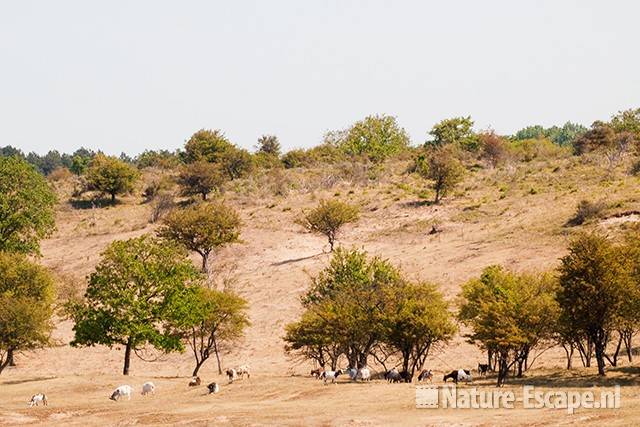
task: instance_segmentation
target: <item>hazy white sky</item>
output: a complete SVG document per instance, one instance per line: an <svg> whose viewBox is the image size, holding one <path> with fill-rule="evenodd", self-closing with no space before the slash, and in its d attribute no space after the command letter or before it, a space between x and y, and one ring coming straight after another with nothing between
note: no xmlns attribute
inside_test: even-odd
<svg viewBox="0 0 640 427"><path fill-rule="evenodd" d="M472 115L478 128L490 127L507 134L529 124L553 125L569 120L586 124L622 109L640 106L639 1L399 1L150 1L52 1L0 0L0 143L42 153L52 149L70 152L81 146L115 153L135 154L145 149L176 149L198 128L220 128L237 144L250 149L262 133L278 134L284 149L317 145L326 130L343 128L371 113L394 114L416 143L424 141L431 126L440 119L456 115Z"/></svg>

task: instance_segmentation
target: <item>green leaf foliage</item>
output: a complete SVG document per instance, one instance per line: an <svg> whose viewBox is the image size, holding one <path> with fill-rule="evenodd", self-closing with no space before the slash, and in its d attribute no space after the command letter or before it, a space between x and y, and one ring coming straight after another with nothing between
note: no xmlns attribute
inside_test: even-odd
<svg viewBox="0 0 640 427"><path fill-rule="evenodd" d="M336 142L337 146L345 153L351 156L362 156L367 158L374 163L378 163L391 156L399 153L408 148L410 140L405 130L399 126L395 117L384 115L372 115L352 125Z"/></svg>
<svg viewBox="0 0 640 427"><path fill-rule="evenodd" d="M98 191L110 195L113 203L116 199L116 195L128 193L134 189L134 186L140 175L137 169L117 158L112 156L106 156L98 153L93 159L86 171L86 178L90 189Z"/></svg>
<svg viewBox="0 0 640 427"><path fill-rule="evenodd" d="M15 157L0 157L0 251L6 251L28 253L38 253L40 240L50 235L55 230L55 215L54 208L57 200L55 195L48 185L44 177L22 159Z"/></svg>
<svg viewBox="0 0 640 427"><path fill-rule="evenodd" d="M321 200L318 206L310 211L303 214L298 221L308 231L325 235L328 239L331 251L333 251L336 238L339 231L346 224L357 221L359 217L358 209L354 206L348 204L337 200Z"/></svg>

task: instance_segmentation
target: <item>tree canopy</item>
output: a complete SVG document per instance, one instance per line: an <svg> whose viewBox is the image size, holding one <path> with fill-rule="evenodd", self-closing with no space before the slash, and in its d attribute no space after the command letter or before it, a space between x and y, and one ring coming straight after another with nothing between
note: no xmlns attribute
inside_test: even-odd
<svg viewBox="0 0 640 427"><path fill-rule="evenodd" d="M477 135L473 130L474 121L471 119L471 115L466 117L456 117L443 120L433 126L429 133L433 139L426 142L426 146L440 146L448 144L454 144L468 151L475 151L478 147L478 139Z"/></svg>
<svg viewBox="0 0 640 427"><path fill-rule="evenodd" d="M0 251L5 251L29 253L38 253L40 240L50 235L55 229L55 215L54 208L57 201L56 197L44 178L30 165L18 157L0 157Z"/></svg>
<svg viewBox="0 0 640 427"><path fill-rule="evenodd" d="M46 269L28 260L24 254L0 252L0 374L10 362L15 352L39 348L50 344L50 334L53 328L52 320L55 291L53 279Z"/></svg>
<svg viewBox="0 0 640 427"><path fill-rule="evenodd" d="M183 350L183 346L180 335L171 330L170 319L172 296L184 290L186 286L200 280L200 276L189 259L185 250L177 244L143 235L137 238L111 243L103 253L100 261L89 278L84 300L70 304L69 311L75 323L74 328L75 336L71 344L75 346L92 346L98 344L109 346L120 345L125 347L123 374L127 376L129 372L131 352L136 352L149 345L166 352Z"/></svg>
<svg viewBox="0 0 640 427"><path fill-rule="evenodd" d="M241 221L237 212L231 207L221 202L202 203L179 209L174 210L167 215L158 233L162 237L174 241L190 250L198 253L202 258L202 271L207 271L209 257L212 252L228 244L238 242L240 233Z"/></svg>
<svg viewBox="0 0 640 427"><path fill-rule="evenodd" d="M328 239L330 247L330 251L334 251L334 246L337 235L341 228L346 224L357 221L359 214L357 208L339 200L321 200L318 206L308 212L304 213L298 221L303 227L309 231L325 235Z"/></svg>
<svg viewBox="0 0 640 427"><path fill-rule="evenodd" d="M110 195L112 203L116 201L116 195L131 192L140 175L137 169L117 158L112 156L106 156L102 154L97 154L90 163L86 171L86 178L90 189L102 192Z"/></svg>
<svg viewBox="0 0 640 427"><path fill-rule="evenodd" d="M395 117L384 115L373 115L353 124L346 132L342 133L336 141L337 146L348 155L355 156L365 156L372 162L377 163L382 161L391 155L396 154L408 148L410 140L405 130L399 126Z"/></svg>

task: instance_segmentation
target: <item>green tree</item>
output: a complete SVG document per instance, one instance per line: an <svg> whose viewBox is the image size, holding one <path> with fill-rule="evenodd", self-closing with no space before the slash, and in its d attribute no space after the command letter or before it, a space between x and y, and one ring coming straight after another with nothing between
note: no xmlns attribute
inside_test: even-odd
<svg viewBox="0 0 640 427"><path fill-rule="evenodd" d="M629 291L632 287L627 261L620 248L601 235L595 234L583 234L572 241L569 247L569 254L562 258L560 268L560 288L557 299L560 306L562 319L586 336L594 346L599 375L605 375L606 348L612 333L620 323L620 318L625 301L630 297Z"/></svg>
<svg viewBox="0 0 640 427"><path fill-rule="evenodd" d="M385 326L384 343L400 354L402 361L402 370L408 372L412 378L416 371L422 370L431 349L447 342L452 338L457 329L451 319L447 304L435 285L424 283L408 283L391 289L390 298L392 302L390 308L386 310L386 314L383 322Z"/></svg>
<svg viewBox="0 0 640 427"><path fill-rule="evenodd" d="M474 133L473 128L474 122L469 115L466 117L457 117L443 120L435 125L429 133L433 139L426 142L426 146L440 146L448 144L454 144L468 151L475 151L478 147L478 136Z"/></svg>
<svg viewBox="0 0 640 427"><path fill-rule="evenodd" d="M232 180L247 176L253 169L253 159L248 151L240 148L232 147L232 148L224 152L221 156L219 163L229 179Z"/></svg>
<svg viewBox="0 0 640 427"><path fill-rule="evenodd" d="M94 272L90 275L87 289L83 301L71 303L69 309L74 325L75 336L71 346L92 346L98 344L109 346L120 345L125 347L123 374L128 376L131 355L149 344L158 349L166 352L183 350L181 337L170 328L171 297L184 290L185 286L199 281L200 277L183 248L176 244L144 235L124 241L115 241L108 246Z"/></svg>
<svg viewBox="0 0 640 427"><path fill-rule="evenodd" d="M50 334L53 328L53 324L51 320L55 293L53 279L46 269L28 260L24 254L0 252L0 373L12 362L14 353L43 347L50 344Z"/></svg>
<svg viewBox="0 0 640 427"><path fill-rule="evenodd" d="M244 330L250 323L247 313L248 303L241 297L229 292L224 292L198 287L191 287L181 294L177 294L171 305L173 309L172 313L173 325L181 334L193 353L196 363L192 375L196 376L202 366L214 353L217 361L218 373L222 374L220 353L231 346L235 342L242 337Z"/></svg>
<svg viewBox="0 0 640 427"><path fill-rule="evenodd" d="M240 233L241 221L237 212L233 208L221 203L203 203L172 211L165 217L164 222L158 233L161 237L175 241L192 251L197 252L202 258L202 271L207 272L210 253L228 244L238 242Z"/></svg>
<svg viewBox="0 0 640 427"><path fill-rule="evenodd" d="M234 148L233 144L229 141L221 130L211 130L201 129L192 135L185 145L185 149L183 153L183 158L186 163L198 161L206 161L214 163L220 162L224 153Z"/></svg>
<svg viewBox="0 0 640 427"><path fill-rule="evenodd" d="M117 194L124 194L132 191L136 182L140 175L137 169L115 157L97 154L93 159L86 171L86 176L90 189L102 192L110 195L112 203L115 203Z"/></svg>
<svg viewBox="0 0 640 427"><path fill-rule="evenodd" d="M180 171L178 178L178 183L182 188L182 195L190 196L195 195L200 195L203 201L207 199L207 195L213 191L219 190L225 181L225 177L220 169L217 165L203 161L195 162L184 165Z"/></svg>
<svg viewBox="0 0 640 427"><path fill-rule="evenodd" d="M334 340L332 336L328 335L327 331L330 326L325 322L323 318L311 311L305 311L300 320L286 325L284 339L285 343L285 353L296 358L314 360L320 367L324 368L328 365L332 370L336 370L340 356L346 352L343 341L338 340Z"/></svg>
<svg viewBox="0 0 640 427"><path fill-rule="evenodd" d="M44 177L25 161L17 157L0 157L0 251L4 251L28 253L38 253L40 240L50 235L55 229L55 215L54 208L57 200L55 195L48 185Z"/></svg>
<svg viewBox="0 0 640 427"><path fill-rule="evenodd" d="M610 124L614 131L619 133L622 132L628 132L634 135L637 140L640 140L640 108L635 109L630 109L623 111L618 112L617 114L612 117Z"/></svg>
<svg viewBox="0 0 640 427"><path fill-rule="evenodd" d="M354 250L350 251L336 249L329 265L314 278L310 288L302 300L304 308L323 320L326 327L325 332L343 349L351 367L361 368L367 365L368 358L376 346L384 339L386 313L393 305L393 301L388 297L395 287L401 286L404 282L398 269L387 261L376 257L370 259L365 252Z"/></svg>
<svg viewBox="0 0 640 427"><path fill-rule="evenodd" d="M479 279L474 279L463 285L460 297L461 301L458 319L472 331L466 335L470 342L478 344L489 353L489 364L494 354L498 361L498 374L497 385L502 386L512 365L517 364L519 377L528 368L531 351L542 344L552 342L558 310L555 299L557 283L553 277L547 274L537 276L511 273L498 266L490 266L485 269Z"/></svg>
<svg viewBox="0 0 640 427"><path fill-rule="evenodd" d="M430 148L425 155L419 157L416 162L416 170L422 177L433 181L432 186L435 192L435 196L434 203L439 203L442 197L446 196L462 179L464 175L464 167L454 152L455 148L444 146Z"/></svg>
<svg viewBox="0 0 640 427"><path fill-rule="evenodd" d="M273 156L279 158L281 154L281 146L278 139L276 135L263 135L258 139L257 150L258 153L262 153Z"/></svg>
<svg viewBox="0 0 640 427"><path fill-rule="evenodd" d="M337 235L340 230L344 225L357 221L359 216L358 209L354 206L348 204L337 200L321 200L318 206L310 211L303 214L297 222L310 232L322 234L327 237L330 247L330 251L334 251L334 246Z"/></svg>
<svg viewBox="0 0 640 427"><path fill-rule="evenodd" d="M372 115L352 125L345 134L340 135L336 140L335 143L342 151L351 156L365 156L374 163L378 163L390 156L398 153L407 149L410 142L410 140L405 130L399 126L395 117L384 115Z"/></svg>

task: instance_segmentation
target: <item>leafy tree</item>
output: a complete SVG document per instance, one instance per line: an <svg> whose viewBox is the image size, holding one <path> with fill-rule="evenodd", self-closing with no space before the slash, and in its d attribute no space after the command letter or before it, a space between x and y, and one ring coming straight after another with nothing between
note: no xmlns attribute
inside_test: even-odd
<svg viewBox="0 0 640 427"><path fill-rule="evenodd" d="M92 160L86 172L86 177L90 188L110 195L112 203L115 203L117 194L127 193L133 190L135 184L139 177L139 172L135 168L115 157L98 154Z"/></svg>
<svg viewBox="0 0 640 427"><path fill-rule="evenodd" d="M596 234L583 234L571 242L568 255L562 258L560 269L560 289L557 296L563 320L585 335L594 346L599 375L605 375L606 348L612 333L619 324L624 301L629 298L630 276L626 260L619 248L603 236Z"/></svg>
<svg viewBox="0 0 640 427"><path fill-rule="evenodd" d="M630 109L620 112L612 117L610 124L614 131L619 133L622 132L628 132L632 134L637 140L640 140L640 108L635 109Z"/></svg>
<svg viewBox="0 0 640 427"><path fill-rule="evenodd" d="M346 224L357 221L359 216L357 208L346 203L336 200L321 200L318 206L305 214L297 221L308 231L325 235L328 239L330 247L330 251L334 251L334 246L337 235L341 228Z"/></svg>
<svg viewBox="0 0 640 427"><path fill-rule="evenodd" d="M187 164L182 167L178 177L178 182L182 189L182 194L187 196L200 195L203 201L207 199L207 195L213 191L219 190L225 181L225 178L217 165L203 161L196 162Z"/></svg>
<svg viewBox="0 0 640 427"><path fill-rule="evenodd" d="M581 137L576 140L574 144L574 148L577 154L582 154L597 149L612 146L615 135L614 131L609 124L600 121L596 121L592 125L590 129L581 135Z"/></svg>
<svg viewBox="0 0 640 427"><path fill-rule="evenodd" d="M587 128L582 125L567 121L562 127L554 126L549 128L545 128L539 125L525 127L514 134L512 139L518 141L532 139L540 139L547 138L557 145L564 146L570 146L583 134L587 131Z"/></svg>
<svg viewBox="0 0 640 427"><path fill-rule="evenodd" d="M238 242L240 233L241 221L237 212L233 208L221 203L203 203L170 212L166 217L163 225L158 232L161 237L175 241L192 251L197 252L202 258L202 271L206 273L210 254L214 251L228 244Z"/></svg>
<svg viewBox="0 0 640 427"><path fill-rule="evenodd" d="M232 147L232 148L224 152L221 156L219 163L229 179L232 180L247 176L253 170L253 160L250 154L247 150Z"/></svg>
<svg viewBox="0 0 640 427"><path fill-rule="evenodd" d="M70 163L69 168L73 173L79 176L84 174L95 154L92 150L89 150L85 148L80 148L71 155L71 159Z"/></svg>
<svg viewBox="0 0 640 427"><path fill-rule="evenodd" d="M336 249L329 265L314 278L310 288L302 300L304 308L323 320L326 327L324 332L343 349L351 367L359 368L367 365L367 361L375 346L380 343L385 335L385 321L387 310L393 306L393 301L388 297L394 288L402 285L403 280L398 269L385 260L376 257L369 259L366 253L355 250L350 251Z"/></svg>
<svg viewBox="0 0 640 427"><path fill-rule="evenodd" d="M185 145L185 150L183 154L183 158L185 162L189 163L197 161L206 161L214 163L220 162L224 153L234 148L233 144L229 141L221 130L211 130L201 129L193 134Z"/></svg>
<svg viewBox="0 0 640 427"><path fill-rule="evenodd" d="M391 290L390 296L392 303L383 321L385 329L384 343L401 355L402 361L402 370L408 372L411 378L415 372L422 370L431 349L438 345L448 342L456 332L456 328L451 319L447 304L442 295L434 285L425 283L407 283Z"/></svg>
<svg viewBox="0 0 640 427"><path fill-rule="evenodd" d="M250 324L247 314L248 304L244 299L230 292L224 292L198 287L192 287L177 295L172 304L173 310L172 315L174 327L181 333L194 355L196 363L192 375L196 376L202 366L211 355L215 353L218 369L218 374L222 374L220 358L220 353L240 338L243 334L244 329Z"/></svg>
<svg viewBox="0 0 640 427"><path fill-rule="evenodd" d="M439 203L442 197L446 196L462 180L464 173L464 168L462 164L455 155L451 147L443 146L432 148L428 150L427 154L419 157L416 162L416 167L417 171L422 177L433 181L432 185L435 192L435 196L434 203Z"/></svg>
<svg viewBox="0 0 640 427"><path fill-rule="evenodd" d="M462 288L460 310L458 317L463 324L471 328L471 332L467 336L471 343L476 343L489 352L489 360L494 353L498 360L498 373L497 386L503 385L509 371L515 363L518 367L518 376L522 375L523 369L527 369L531 351L545 342L551 342L558 310L555 299L557 283L551 275L519 275L505 271L499 266L490 266L485 269L480 278L469 281Z"/></svg>
<svg viewBox="0 0 640 427"><path fill-rule="evenodd" d="M466 117L457 117L443 120L435 125L429 133L434 139L426 142L426 146L440 146L448 144L454 144L468 151L475 151L478 147L478 137L473 131L474 122L469 115Z"/></svg>
<svg viewBox="0 0 640 427"><path fill-rule="evenodd" d="M258 153L263 153L269 155L274 156L278 158L281 154L281 147L277 136L273 135L263 135L258 139L257 150Z"/></svg>
<svg viewBox="0 0 640 427"><path fill-rule="evenodd" d="M76 346L92 346L98 344L109 346L120 345L125 347L123 374L129 375L131 352L136 353L148 344L163 351L182 351L183 347L180 336L171 330L170 319L172 296L184 290L185 286L199 280L199 274L180 245L143 235L126 241L115 241L108 246L95 270L90 276L84 300L70 304L69 311L74 322L75 339L70 344Z"/></svg>
<svg viewBox="0 0 640 427"><path fill-rule="evenodd" d="M328 365L333 370L337 369L339 358L346 350L342 341L333 339L327 333L329 326L323 318L311 311L305 311L300 320L286 325L284 339L285 343L285 352L297 358L308 359L314 360L320 367L324 368Z"/></svg>
<svg viewBox="0 0 640 427"><path fill-rule="evenodd" d="M29 253L38 253L40 240L50 235L55 230L55 215L54 208L56 201L56 196L49 187L44 177L25 161L17 157L0 157L0 250L5 251Z"/></svg>
<svg viewBox="0 0 640 427"><path fill-rule="evenodd" d="M23 159L25 158L24 153L19 149L9 145L2 147L0 147L0 157L19 157Z"/></svg>
<svg viewBox="0 0 640 427"><path fill-rule="evenodd" d="M395 117L384 115L373 115L355 123L347 131L336 139L335 143L342 151L351 156L365 156L371 161L375 163L379 163L388 157L407 149L410 141L408 136L404 129L399 126Z"/></svg>
<svg viewBox="0 0 640 427"><path fill-rule="evenodd" d="M50 334L53 328L51 319L53 312L54 290L54 284L51 276L46 269L28 260L23 254L0 252L0 373L12 362L14 353L39 348L50 344Z"/></svg>

